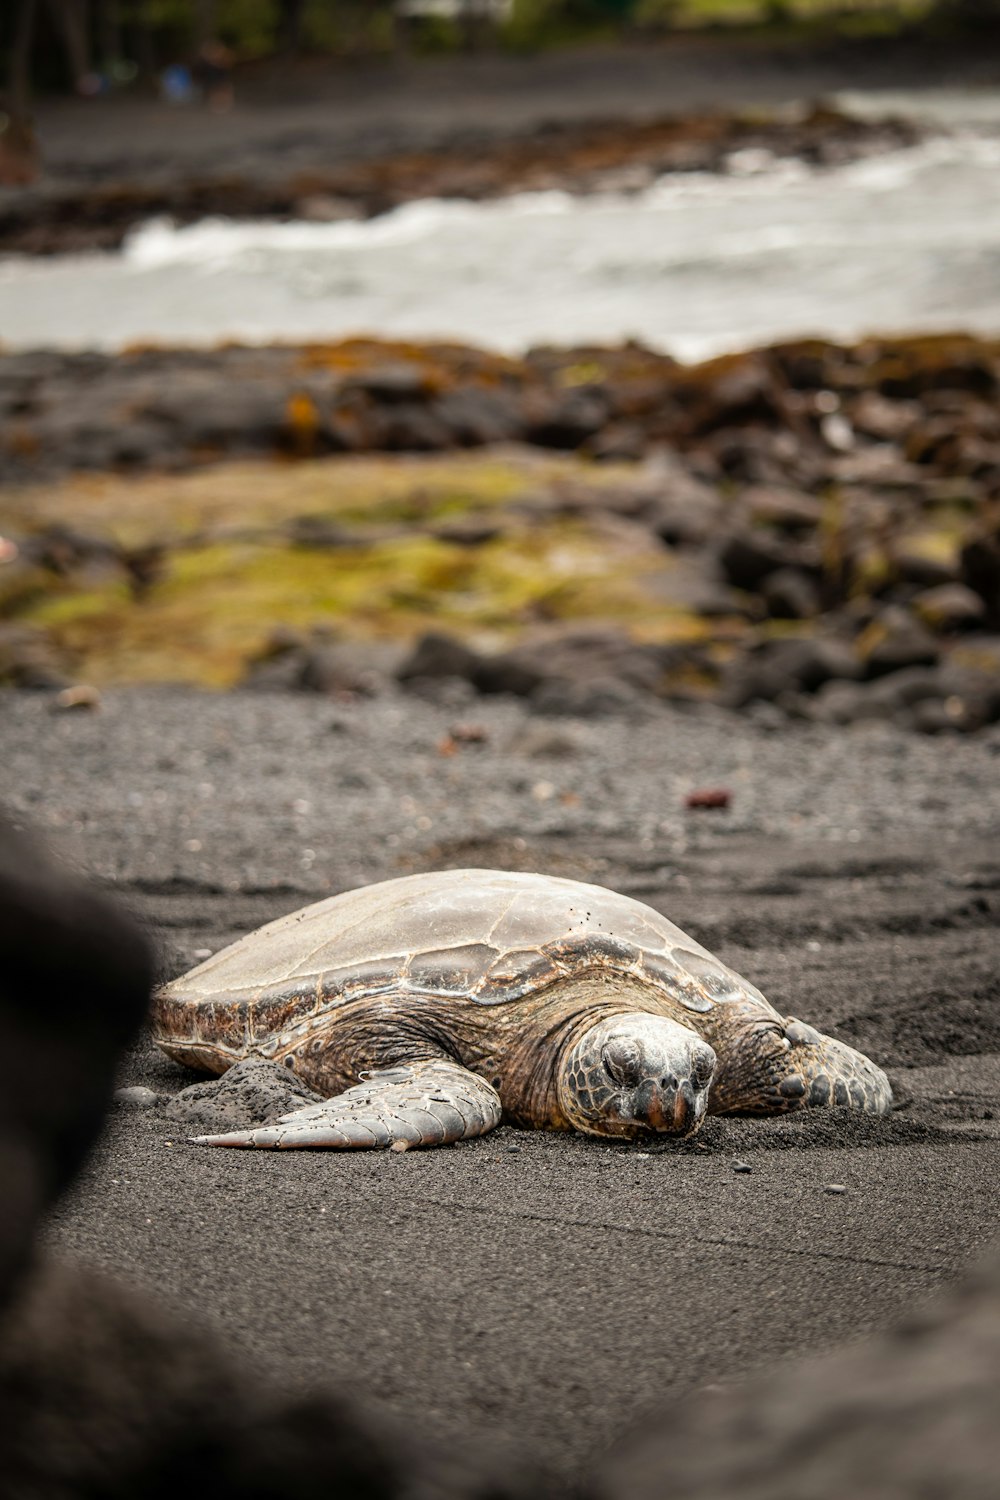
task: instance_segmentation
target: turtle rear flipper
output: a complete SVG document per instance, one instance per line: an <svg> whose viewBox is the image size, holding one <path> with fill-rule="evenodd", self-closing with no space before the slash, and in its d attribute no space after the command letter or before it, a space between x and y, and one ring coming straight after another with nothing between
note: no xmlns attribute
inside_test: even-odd
<svg viewBox="0 0 1000 1500"><path fill-rule="evenodd" d="M447 1144L486 1133L500 1124L501 1106L497 1092L487 1081L456 1063L439 1059L377 1071L344 1093L291 1112L272 1125L192 1138L196 1144L267 1149L321 1148L340 1149L415 1147Z"/></svg>

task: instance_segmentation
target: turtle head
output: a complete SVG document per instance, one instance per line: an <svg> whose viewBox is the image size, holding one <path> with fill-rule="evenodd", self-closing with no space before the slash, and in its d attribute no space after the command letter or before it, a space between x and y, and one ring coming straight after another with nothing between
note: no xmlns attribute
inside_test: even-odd
<svg viewBox="0 0 1000 1500"><path fill-rule="evenodd" d="M597 1136L634 1137L651 1131L681 1136L695 1132L705 1114L717 1057L712 1049L693 1031L665 1017L639 1012L610 1017L593 1025L575 1040L564 1055L558 1078L559 1103L570 1124L580 1131Z"/></svg>

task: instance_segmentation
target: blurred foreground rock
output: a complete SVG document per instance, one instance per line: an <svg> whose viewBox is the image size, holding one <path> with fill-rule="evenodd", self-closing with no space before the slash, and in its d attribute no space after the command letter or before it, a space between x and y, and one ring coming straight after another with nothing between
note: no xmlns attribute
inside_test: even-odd
<svg viewBox="0 0 1000 1500"><path fill-rule="evenodd" d="M47 862L29 839L0 818L0 1013L7 1065L0 1097L0 1309L11 1294L27 1261L43 1213L74 1179L98 1132L110 1101L119 1053L138 1031L145 1015L152 973L151 957L142 935L128 918L94 890Z"/></svg>
<svg viewBox="0 0 1000 1500"><path fill-rule="evenodd" d="M229 1357L210 1332L107 1277L73 1263L47 1263L35 1271L0 1324L0 1395L5 1417L0 1432L0 1498L12 1500L168 1500L191 1483L216 1500L347 1500L492 1500L541 1499L548 1491L527 1460L483 1446L445 1452L410 1433L370 1403L324 1391L295 1396Z"/></svg>
<svg viewBox="0 0 1000 1500"><path fill-rule="evenodd" d="M279 1500L292 1493L304 1500L343 1496L356 1500L495 1500L544 1494L543 1482L528 1460L489 1449L444 1452L407 1432L369 1404L328 1392L288 1396L261 1371L246 1371L202 1326L87 1268L38 1255L34 1245L44 1211L69 1186L101 1126L121 1052L144 1018L151 979L150 955L137 929L115 906L78 880L48 864L28 839L0 821L0 1014L8 1063L0 1104L0 1496L4 1500L164 1500L192 1481L219 1500Z"/></svg>
<svg viewBox="0 0 1000 1500"><path fill-rule="evenodd" d="M823 1359L795 1363L749 1384L706 1392L664 1412L631 1431L606 1460L590 1492L591 1500L621 1500L638 1495L670 1494L684 1500L874 1500L993 1500L1000 1471L1000 1430L997 1425L997 1390L1000 1379L1000 1262L994 1260L949 1297L916 1314L893 1333Z"/></svg>

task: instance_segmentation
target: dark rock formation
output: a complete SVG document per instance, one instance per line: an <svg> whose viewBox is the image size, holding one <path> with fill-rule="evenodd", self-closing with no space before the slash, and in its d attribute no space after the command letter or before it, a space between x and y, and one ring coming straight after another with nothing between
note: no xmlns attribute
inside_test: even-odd
<svg viewBox="0 0 1000 1500"><path fill-rule="evenodd" d="M514 607L522 638L496 656L436 635L416 644L397 679L435 693L502 692L584 715L631 693L719 698L735 707L763 700L811 715L807 699L829 680L873 679L940 664L1000 625L1000 569L996 509L1000 486L1000 422L995 409L1000 343L957 336L865 341L853 347L808 339L686 366L631 342L619 348L538 348L519 361L459 346L352 340L326 346L137 351L119 357L35 353L0 357L0 402L9 413L0 441L0 480L40 480L64 468L197 465L241 454L434 451L511 439L598 456L641 458L629 473L541 482L535 490L452 515L408 514L368 528L332 515L297 516L254 543L342 551L409 536L474 553L518 531L575 525L637 561L635 595L677 611L678 639L654 668L650 648L582 653L573 664L552 654L578 630L573 608L538 596ZM25 519L0 550L0 681L45 689L74 680L65 634L35 632L26 623L38 598L120 578L139 604L171 573L172 550L157 538L131 550L72 525L37 529ZM251 685L351 694L381 690L399 663L375 660L367 647L325 640L320 628L288 649L270 650L248 667ZM970 730L992 720L992 699L982 674L950 692L945 726ZM912 724L912 707L846 688L824 696L818 715L894 714ZM543 644L535 633L542 621L553 625ZM630 617L643 636L641 606Z"/></svg>
<svg viewBox="0 0 1000 1500"><path fill-rule="evenodd" d="M850 647L837 639L801 637L767 641L751 652L736 659L724 674L721 691L723 700L729 707L742 707L755 700L773 701L786 691L814 692L831 679L849 679L861 675L860 665Z"/></svg>
<svg viewBox="0 0 1000 1500"><path fill-rule="evenodd" d="M541 1498L548 1491L527 1460L489 1448L444 1451L413 1435L373 1404L326 1390L295 1396L228 1356L212 1335L107 1277L77 1265L46 1263L35 1270L0 1323L0 1397L5 1415L0 1431L0 1498L8 1500L167 1500L191 1485L215 1500L284 1500L290 1493L305 1500L418 1500L514 1500L518 1496Z"/></svg>

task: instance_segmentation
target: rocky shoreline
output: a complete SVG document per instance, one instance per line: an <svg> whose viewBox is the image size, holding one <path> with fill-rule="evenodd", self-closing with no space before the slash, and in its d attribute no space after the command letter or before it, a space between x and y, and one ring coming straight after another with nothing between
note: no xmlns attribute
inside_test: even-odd
<svg viewBox="0 0 1000 1500"><path fill-rule="evenodd" d="M820 103L779 113L748 115L713 113L661 117L639 122L597 120L585 123L549 123L501 140L467 131L464 140L331 161L318 149L315 158L290 165L280 157L256 156L229 166L172 162L150 171L101 172L95 179L56 176L35 186L0 195L0 254L44 255L116 250L137 225L162 215L184 225L208 216L324 222L374 217L421 198L485 200L522 192L556 189L577 194L640 191L666 173L746 171L762 160L796 159L817 167L831 167L914 144L924 132L913 122L902 119L862 120Z"/></svg>
<svg viewBox="0 0 1000 1500"><path fill-rule="evenodd" d="M316 609L289 613L271 589L257 628L225 672L178 671L186 679L367 694L395 681L429 694L517 693L546 714L638 713L660 701L702 700L830 724L884 718L928 732L972 731L1000 720L1000 344L957 335L841 344L802 340L686 367L644 348L536 350L520 362L462 347L352 341L332 346L133 351L118 357L31 352L0 359L0 399L6 412L0 528L8 539L0 573L0 676L19 686L65 688L83 680L119 681L118 669L100 664L100 640L141 621L155 634L159 606L175 600L163 631L177 630L176 597L183 574L215 567L233 602L233 568L286 569L289 601L313 578ZM232 505L179 523L201 470ZM239 495L272 469L231 467L245 459L284 463L249 519ZM64 470L121 474L94 510L96 491L55 482ZM367 499L346 500L346 463L375 463ZM372 594L353 609L344 601L370 575ZM167 470L144 505L143 472ZM460 475L447 469L461 450L470 456Z"/></svg>

